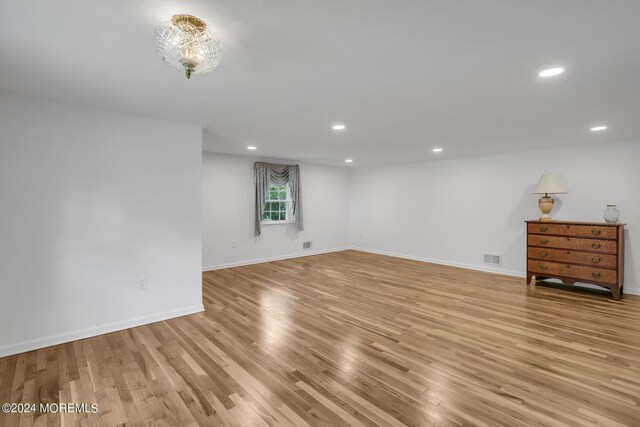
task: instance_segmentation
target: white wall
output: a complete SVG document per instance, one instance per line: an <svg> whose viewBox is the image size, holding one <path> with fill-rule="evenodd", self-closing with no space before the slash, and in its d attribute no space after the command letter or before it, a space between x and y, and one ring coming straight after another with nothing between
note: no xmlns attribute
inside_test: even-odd
<svg viewBox="0 0 640 427"><path fill-rule="evenodd" d="M349 245L350 201L349 169L308 164L300 164L304 221L305 230L298 233L295 224L263 226L261 237L254 237L254 217L255 195L253 169L254 158L204 152L203 157L203 268L207 270L265 260L278 259L345 248ZM312 249L302 250L302 241L312 241Z"/></svg>
<svg viewBox="0 0 640 427"><path fill-rule="evenodd" d="M0 356L202 310L201 287L201 128L94 109L6 95L0 95L0 292ZM148 289L140 292L138 285L142 277L148 277Z"/></svg>
<svg viewBox="0 0 640 427"><path fill-rule="evenodd" d="M558 172L569 193L557 196L553 217L562 220L603 221L604 204L617 203L621 212L621 222L627 222L626 245L625 292L640 293L640 199L637 192L640 187L640 143L634 142L465 159L356 169L352 172L351 243L358 248L483 269L483 253L503 255L503 265L493 270L520 275L525 273L525 219L538 219L537 195L531 194L542 173Z"/></svg>

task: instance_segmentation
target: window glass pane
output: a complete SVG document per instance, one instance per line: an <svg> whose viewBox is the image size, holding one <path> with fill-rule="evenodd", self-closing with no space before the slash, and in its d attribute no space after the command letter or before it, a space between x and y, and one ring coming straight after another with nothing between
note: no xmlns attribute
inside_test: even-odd
<svg viewBox="0 0 640 427"><path fill-rule="evenodd" d="M282 221L287 221L287 210L288 206L286 201L288 198L288 185L282 186L277 186L272 184L269 188L269 192L268 192L263 215L262 220L267 222Z"/></svg>

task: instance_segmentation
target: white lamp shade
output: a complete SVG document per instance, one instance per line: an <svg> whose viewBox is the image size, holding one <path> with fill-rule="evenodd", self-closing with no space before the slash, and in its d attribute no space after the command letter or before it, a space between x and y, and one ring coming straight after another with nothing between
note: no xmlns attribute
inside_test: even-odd
<svg viewBox="0 0 640 427"><path fill-rule="evenodd" d="M556 174L543 174L533 194L566 194L565 190Z"/></svg>

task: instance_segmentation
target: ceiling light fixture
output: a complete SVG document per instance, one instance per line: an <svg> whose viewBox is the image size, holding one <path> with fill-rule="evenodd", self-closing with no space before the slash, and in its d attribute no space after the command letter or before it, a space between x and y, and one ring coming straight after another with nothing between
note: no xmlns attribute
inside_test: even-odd
<svg viewBox="0 0 640 427"><path fill-rule="evenodd" d="M337 125L333 125L332 128L334 130L345 130L346 128L346 126L342 124L335 124Z"/></svg>
<svg viewBox="0 0 640 427"><path fill-rule="evenodd" d="M168 65L184 72L188 80L192 74L202 74L212 71L218 66L221 56L220 43L208 32L205 22L194 16L185 14L178 14L173 16L171 20L157 27L155 31L155 40L157 52Z"/></svg>
<svg viewBox="0 0 640 427"><path fill-rule="evenodd" d="M559 75L563 73L564 73L565 69L561 67L555 67L553 68L548 69L541 71L538 75L541 77L551 77Z"/></svg>
<svg viewBox="0 0 640 427"><path fill-rule="evenodd" d="M607 129L609 127L602 125L600 126L595 126L590 129L590 130L595 132L598 131L603 131Z"/></svg>
<svg viewBox="0 0 640 427"><path fill-rule="evenodd" d="M258 148L255 146L247 146L247 149L250 150L255 150Z"/></svg>
<svg viewBox="0 0 640 427"><path fill-rule="evenodd" d="M431 150L435 153L439 153L443 151L443 148L437 147L435 148L434 148Z"/></svg>
<svg viewBox="0 0 640 427"><path fill-rule="evenodd" d="M351 159L345 159L345 163L351 163L354 161Z"/></svg>

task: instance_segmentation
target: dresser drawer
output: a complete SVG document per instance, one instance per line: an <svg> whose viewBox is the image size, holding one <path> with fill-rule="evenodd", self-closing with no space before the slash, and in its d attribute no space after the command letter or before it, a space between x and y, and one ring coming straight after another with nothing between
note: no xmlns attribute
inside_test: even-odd
<svg viewBox="0 0 640 427"><path fill-rule="evenodd" d="M613 284L617 284L617 274L615 270L611 270L568 264L557 263L535 260L528 260L528 271L544 276L554 277L558 276L580 280L584 280L588 282L599 282Z"/></svg>
<svg viewBox="0 0 640 427"><path fill-rule="evenodd" d="M528 233L551 235L597 238L604 239L616 239L618 231L617 227L593 225L553 224L532 223L528 223Z"/></svg>
<svg viewBox="0 0 640 427"><path fill-rule="evenodd" d="M528 258L532 259L536 259L553 262L580 264L603 268L617 268L617 256L613 255L571 251L558 249L552 249L536 247L528 247Z"/></svg>
<svg viewBox="0 0 640 427"><path fill-rule="evenodd" d="M617 242L613 240L606 240L564 237L540 235L534 234L528 234L528 246L535 246L562 249L572 249L580 251L587 251L616 254L617 252Z"/></svg>

